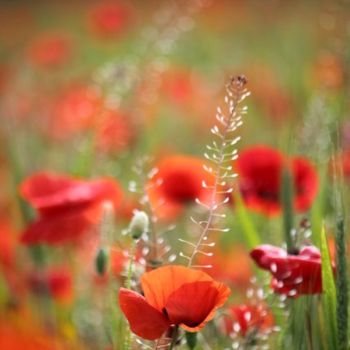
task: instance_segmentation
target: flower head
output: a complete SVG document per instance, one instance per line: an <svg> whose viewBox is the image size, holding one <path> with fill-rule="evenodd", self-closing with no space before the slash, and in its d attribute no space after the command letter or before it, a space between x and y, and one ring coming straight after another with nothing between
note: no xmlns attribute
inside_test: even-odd
<svg viewBox="0 0 350 350"><path fill-rule="evenodd" d="M145 339L154 340L160 338L165 331L172 325L178 325L190 332L197 332L209 321L214 317L216 309L223 305L230 293L229 288L223 284L215 281L208 275L201 271L188 268L181 266L165 266L146 273L142 276L141 283L144 296L133 291L121 288L119 292L119 302L121 309L128 320L132 331L137 335Z"/></svg>
<svg viewBox="0 0 350 350"><path fill-rule="evenodd" d="M34 39L28 49L28 55L31 62L35 65L41 67L49 68L53 68L59 66L63 64L67 61L71 54L71 42L70 38L66 34L56 33L43 33Z"/></svg>
<svg viewBox="0 0 350 350"><path fill-rule="evenodd" d="M162 218L172 218L179 214L186 204L193 204L197 198L202 202L208 202L211 192L207 189L203 188L203 180L208 186L213 185L214 181L214 176L205 171L203 167L206 163L198 158L188 156L177 155L164 158L156 165L158 172L153 176L148 185L148 193L151 203L154 208L157 215Z"/></svg>
<svg viewBox="0 0 350 350"><path fill-rule="evenodd" d="M306 246L301 249L297 255L288 254L284 249L269 245L261 245L251 251L250 255L258 266L270 272L273 276L272 283L272 287L275 292L293 297L305 294L315 294L322 293L321 257L319 250L313 246Z"/></svg>
<svg viewBox="0 0 350 350"><path fill-rule="evenodd" d="M281 177L282 172L285 167L289 167L292 174L294 185L294 206L297 211L302 212L308 209L311 205L316 196L318 187L318 180L316 171L309 161L301 157L288 159L282 155L279 151L263 145L254 146L242 151L237 161L237 170L239 174L239 185L242 196L246 205L250 208L268 215L275 215L281 212L281 201L280 197Z"/></svg>
<svg viewBox="0 0 350 350"><path fill-rule="evenodd" d="M112 203L116 208L120 204L122 193L118 183L114 180L106 178L91 180L86 180L76 179L65 175L61 175L45 172L32 175L22 183L20 190L22 197L26 199L38 212L39 216L25 231L22 237L23 242L30 244L42 243L53 244L57 244L75 241L90 229L101 217L103 208L102 204L107 201Z"/></svg>
<svg viewBox="0 0 350 350"><path fill-rule="evenodd" d="M116 2L110 2L106 1L98 4L91 8L89 18L90 26L94 33L102 37L113 37L123 32L129 24L131 19L131 9L120 1Z"/></svg>
<svg viewBox="0 0 350 350"><path fill-rule="evenodd" d="M234 305L228 308L228 314L224 319L225 325L225 329L227 334L236 333L240 333L244 337L251 332L260 333L270 329L274 324L274 320L272 315L269 311L266 306L262 304L257 305L253 304L243 304L239 305Z"/></svg>

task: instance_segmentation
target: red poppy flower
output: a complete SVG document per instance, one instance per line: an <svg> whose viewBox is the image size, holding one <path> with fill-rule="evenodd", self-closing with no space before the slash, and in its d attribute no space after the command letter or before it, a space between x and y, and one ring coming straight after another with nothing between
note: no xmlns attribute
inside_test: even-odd
<svg viewBox="0 0 350 350"><path fill-rule="evenodd" d="M92 226L98 222L101 216L103 208L103 203L108 202L112 203L116 209L119 206L122 194L118 183L114 180L106 178L94 180L80 180L63 175L59 175L51 173L37 173L25 180L22 184L20 189L21 195L38 211L39 216L25 231L22 237L22 241L28 244L35 244L39 243L56 244L78 240L84 234L90 230Z"/></svg>
<svg viewBox="0 0 350 350"><path fill-rule="evenodd" d="M281 248L269 245L261 245L250 252L251 256L258 266L266 270L270 271L273 277L272 282L272 287L275 292L293 297L304 294L315 294L322 293L321 258L319 250L313 246L306 246L301 249L297 255L291 255Z"/></svg>
<svg viewBox="0 0 350 350"><path fill-rule="evenodd" d="M126 149L132 142L134 138L134 132L131 126L130 119L128 115L121 113L117 111L107 111L104 114L104 119L98 127L97 130L97 143L98 149L104 152L120 152Z"/></svg>
<svg viewBox="0 0 350 350"><path fill-rule="evenodd" d="M261 109L265 115L275 123L282 123L295 115L295 104L293 100L293 96L291 94L281 83L277 78L277 75L271 67L263 66L261 65L248 67L242 71L250 71L250 80L249 78L250 89L252 93L252 98L256 103L259 109Z"/></svg>
<svg viewBox="0 0 350 350"><path fill-rule="evenodd" d="M106 37L110 37L118 35L124 31L129 24L131 19L131 12L130 8L123 3L119 1L120 2L104 2L96 5L91 9L89 17L90 25L94 33L101 36Z"/></svg>
<svg viewBox="0 0 350 350"><path fill-rule="evenodd" d="M60 95L57 98L53 105L52 116L52 122L49 126L49 132L53 137L60 138L65 138L73 134L88 130L90 128L96 125L96 121L101 115L103 104L101 97L95 89L85 86L74 86L68 88Z"/></svg>
<svg viewBox="0 0 350 350"><path fill-rule="evenodd" d="M274 324L274 320L273 316L266 306L262 304L256 305L252 304L243 305L235 305L228 308L228 313L224 319L225 326L225 330L228 335L232 333L240 333L244 337L251 332L257 333L261 333L270 329Z"/></svg>
<svg viewBox="0 0 350 350"><path fill-rule="evenodd" d="M338 177L340 173L341 174L343 175L346 181L349 181L350 177L350 150L347 150L337 155L335 159L335 163L331 162L329 166L330 171L330 175L333 176L335 170ZM335 167L336 169L333 168Z"/></svg>
<svg viewBox="0 0 350 350"><path fill-rule="evenodd" d="M144 296L133 291L121 288L119 292L119 302L121 309L128 320L132 331L137 335L145 339L152 340L160 338L165 331L172 325L178 325L190 332L197 332L209 321L214 317L216 309L223 305L227 299L230 293L229 288L223 284L215 281L208 275L202 271L191 269L181 266L165 266L144 274L141 279L141 283Z"/></svg>
<svg viewBox="0 0 350 350"><path fill-rule="evenodd" d="M32 273L29 277L29 284L32 290L39 294L45 293L49 293L51 297L60 302L65 303L70 302L73 296L72 281L72 277L70 272L67 268L63 267L52 267L45 271L36 272Z"/></svg>
<svg viewBox="0 0 350 350"><path fill-rule="evenodd" d="M0 321L0 349L13 350L65 350L72 349L72 347L67 347L63 340L47 333L37 325L34 317L29 317L24 314L24 320L22 314L17 316L17 319L11 319L11 315L4 315Z"/></svg>
<svg viewBox="0 0 350 350"><path fill-rule="evenodd" d="M202 266L211 265L211 269L204 269L210 276L216 280L233 284L237 288L244 289L249 285L252 275L251 262L248 254L244 246L235 244L233 247L224 247L227 249L220 249L218 246L212 251L214 255L210 256L199 254L195 263Z"/></svg>
<svg viewBox="0 0 350 350"><path fill-rule="evenodd" d="M324 53L318 57L313 68L312 75L313 84L320 88L326 88L332 90L339 90L343 86L345 78L345 72L343 63L340 58L333 54L328 53Z"/></svg>
<svg viewBox="0 0 350 350"><path fill-rule="evenodd" d="M211 196L211 191L202 187L203 180L208 186L213 185L215 177L204 170L205 161L198 158L187 156L176 155L163 158L156 166L157 172L150 181L148 185L148 193L150 201L158 218L171 219L180 213L186 204L194 204L197 197L201 202L208 203Z"/></svg>
<svg viewBox="0 0 350 350"><path fill-rule="evenodd" d="M71 43L70 39L66 34L54 33L43 33L33 40L28 49L28 55L30 60L34 65L42 67L56 67L65 63L68 59L71 54Z"/></svg>
<svg viewBox="0 0 350 350"><path fill-rule="evenodd" d="M300 212L307 210L311 205L317 194L318 182L316 171L309 161L303 158L294 158L289 161L278 151L266 146L258 145L242 151L236 163L237 170L239 174L239 185L242 196L246 205L250 208L268 215L275 215L281 212L280 191L282 171L284 167L290 166L294 182L294 190L295 194L294 203L295 209Z"/></svg>

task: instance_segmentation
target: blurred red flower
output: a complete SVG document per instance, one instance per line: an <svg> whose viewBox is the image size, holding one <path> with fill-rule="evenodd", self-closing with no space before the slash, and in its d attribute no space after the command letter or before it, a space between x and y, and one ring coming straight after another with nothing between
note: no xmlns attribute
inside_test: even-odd
<svg viewBox="0 0 350 350"><path fill-rule="evenodd" d="M76 133L88 130L90 128L96 125L97 120L101 116L101 112L103 108L103 102L100 96L96 90L87 86L82 85L78 86L73 86L69 87L60 95L59 95L54 103L52 114L52 122L49 126L49 133L53 136L59 138L65 138L70 135Z"/></svg>
<svg viewBox="0 0 350 350"><path fill-rule="evenodd" d="M323 53L317 57L317 59L313 68L312 76L314 84L315 85L320 88L324 88L334 90L338 90L342 88L344 84L345 78L345 73L343 64L340 58L333 54L329 53Z"/></svg>
<svg viewBox="0 0 350 350"><path fill-rule="evenodd" d="M131 19L132 13L130 7L124 3L120 1L116 1L112 2L108 1L104 1L93 6L90 11L89 16L89 24L93 32L98 35L104 37L113 37L122 33L129 26Z"/></svg>
<svg viewBox="0 0 350 350"><path fill-rule="evenodd" d="M267 118L271 118L273 122L277 122L282 123L295 115L296 106L292 95L288 89L282 85L280 81L277 78L276 72L270 67L259 64L260 65L254 65L246 68L250 73L249 78L250 90L252 93L252 98L256 103L259 108L263 111Z"/></svg>
<svg viewBox="0 0 350 350"><path fill-rule="evenodd" d="M256 334L262 333L271 329L274 324L274 319L272 313L268 310L266 306L262 304L257 305L253 304L243 304L241 305L233 305L228 308L228 314L224 317L225 329L226 333L229 335L233 333L239 333L244 337L252 332Z"/></svg>
<svg viewBox="0 0 350 350"><path fill-rule="evenodd" d="M189 156L176 155L163 158L155 167L157 171L148 184L148 196L156 214L159 218L168 219L172 219L180 214L186 204L194 204L197 197L201 202L208 204L211 197L211 191L203 188L202 183L204 180L209 186L214 184L214 176L205 171L203 167L206 163L204 160Z"/></svg>
<svg viewBox="0 0 350 350"><path fill-rule="evenodd" d="M261 145L257 145L244 150L240 154L240 156L236 162L236 168L239 175L239 187L245 203L248 207L267 215L275 215L281 213L280 189L282 172L284 167L290 167L294 183L294 207L299 212L306 211L311 205L316 196L318 187L318 179L316 171L310 162L306 159L300 157L289 160L278 151L267 146Z"/></svg>
<svg viewBox="0 0 350 350"><path fill-rule="evenodd" d="M70 37L65 33L48 32L39 34L30 44L27 50L27 54L29 59L32 64L39 67L50 68L55 68L67 62L71 55L71 45L72 45Z"/></svg>
<svg viewBox="0 0 350 350"><path fill-rule="evenodd" d="M39 327L33 316L22 314L18 314L15 320L11 315L4 315L0 321L0 349L9 350L63 350L74 349L57 337L49 334Z"/></svg>
<svg viewBox="0 0 350 350"><path fill-rule="evenodd" d="M33 174L23 182L20 188L20 194L38 211L39 216L25 231L22 237L22 241L27 244L35 244L39 243L54 244L58 244L77 241L86 233L98 222L101 216L104 202L111 202L115 209L119 207L122 196L122 192L119 185L114 179L104 178L93 180L83 180L77 179L64 175L60 175L47 172Z"/></svg>
<svg viewBox="0 0 350 350"><path fill-rule="evenodd" d="M295 255L288 254L284 249L269 245L261 245L251 251L250 255L259 267L269 271L273 275L272 284L274 291L280 294L285 294L291 297L296 297L305 294L315 294L322 293L321 258L319 250L313 246L305 246Z"/></svg>
<svg viewBox="0 0 350 350"><path fill-rule="evenodd" d="M40 295L44 294L48 294L54 299L62 303L70 303L73 297L72 279L71 272L65 267L52 267L48 269L43 271L37 271L33 272L29 275L28 282L31 290Z"/></svg>
<svg viewBox="0 0 350 350"><path fill-rule="evenodd" d="M98 149L104 152L109 152L111 153L120 152L126 149L132 142L134 140L135 134L134 130L132 128L130 118L128 114L117 111L108 110L103 113L103 120L99 124L97 128L97 141L96 141Z"/></svg>
<svg viewBox="0 0 350 350"><path fill-rule="evenodd" d="M336 162L331 161L329 167L331 176L336 175L336 176L343 175L347 183L350 179L350 150L346 150L336 156L335 161Z"/></svg>
<svg viewBox="0 0 350 350"><path fill-rule="evenodd" d="M225 303L230 293L229 288L223 284L215 281L208 275L201 271L188 268L181 266L165 266L146 273L141 277L141 283L144 296L128 289L121 288L119 292L119 302L121 309L128 320L132 331L137 335L145 339L154 340L160 338L165 331L172 325L179 325L186 330L190 332L196 332L203 328L207 322L213 318L216 310Z"/></svg>
<svg viewBox="0 0 350 350"><path fill-rule="evenodd" d="M206 268L205 270L210 276L216 280L232 284L237 288L241 289L246 289L250 282L250 278L252 277L251 261L245 247L239 244L236 244L231 247L225 247L225 249L221 249L217 246L211 251L214 255L210 256L200 254L196 261L196 265L204 266L211 265L210 269Z"/></svg>

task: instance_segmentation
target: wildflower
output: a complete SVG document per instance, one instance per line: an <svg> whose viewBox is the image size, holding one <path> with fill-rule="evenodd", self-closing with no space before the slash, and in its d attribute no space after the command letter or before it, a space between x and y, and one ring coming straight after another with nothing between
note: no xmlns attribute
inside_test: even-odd
<svg viewBox="0 0 350 350"><path fill-rule="evenodd" d="M96 90L92 88L82 85L77 86L72 86L65 89L62 94L58 95L53 105L52 112L52 122L49 126L49 133L56 138L65 138L73 134L88 130L90 128L96 125L96 121L100 117L103 106L102 100Z"/></svg>
<svg viewBox="0 0 350 350"><path fill-rule="evenodd" d="M216 310L225 303L230 293L229 288L223 284L215 281L208 275L201 271L188 268L181 266L164 266L150 272L145 273L141 279L141 283L144 296L133 291L121 288L119 292L119 302L121 309L128 320L132 331L137 335L145 339L152 340L159 339L166 330L172 325L178 325L190 332L196 332L203 328L207 322L213 318Z"/></svg>
<svg viewBox="0 0 350 350"><path fill-rule="evenodd" d="M91 8L89 16L89 23L91 28L93 32L100 36L105 37L113 37L122 33L128 26L130 22L131 18L131 9L122 2L118 1L119 2L103 2L98 4Z"/></svg>
<svg viewBox="0 0 350 350"><path fill-rule="evenodd" d="M67 303L71 301L73 296L72 281L72 277L70 272L67 268L63 267L52 267L44 271L39 271L31 273L28 279L29 284L32 290L38 294L48 294L54 299L62 303Z"/></svg>
<svg viewBox="0 0 350 350"><path fill-rule="evenodd" d="M270 272L273 276L272 283L272 287L276 293L283 294L293 297L305 294L317 294L322 293L321 257L319 250L313 246L306 246L300 249L297 255L288 254L284 249L269 245L261 245L251 251L250 255L258 266Z"/></svg>
<svg viewBox="0 0 350 350"><path fill-rule="evenodd" d="M157 216L164 219L172 219L181 213L186 204L194 204L197 198L204 203L208 203L211 195L211 191L202 187L203 181L209 186L214 184L214 176L205 171L203 167L206 163L199 158L180 155L175 155L164 158L156 165L157 173L153 176L148 185L148 195L151 203Z"/></svg>
<svg viewBox="0 0 350 350"><path fill-rule="evenodd" d="M340 89L344 86L345 74L343 63L340 58L333 54L327 53L323 53L317 57L312 73L312 81L316 87L320 88L324 88L335 91Z"/></svg>
<svg viewBox="0 0 350 350"><path fill-rule="evenodd" d="M52 68L63 65L65 63L66 63L71 54L71 40L67 34L57 33L42 33L32 41L28 49L28 56L32 64L39 67Z"/></svg>
<svg viewBox="0 0 350 350"><path fill-rule="evenodd" d="M249 285L252 274L251 267L251 262L244 246L237 244L234 245L225 249L221 249L217 246L210 251L214 254L210 256L202 254L198 255L195 265L206 266L210 265L211 268L205 270L210 276L216 280L231 284L240 289L244 289Z"/></svg>
<svg viewBox="0 0 350 350"><path fill-rule="evenodd" d="M21 194L38 212L39 216L25 231L21 240L27 244L47 243L45 244L59 244L69 242L74 242L91 229L92 226L97 223L101 216L104 202L109 201L117 208L120 204L122 193L118 183L114 180L107 178L103 178L89 181L72 178L68 176L55 174L47 172L41 172L33 175L23 182L20 189Z"/></svg>
<svg viewBox="0 0 350 350"><path fill-rule="evenodd" d="M224 317L225 330L227 334L238 333L243 337L248 336L251 334L255 335L270 330L274 323L274 318L265 305L261 304L257 305L253 304L242 304L240 305L233 305L228 308L228 314Z"/></svg>
<svg viewBox="0 0 350 350"><path fill-rule="evenodd" d="M131 144L135 137L135 132L132 127L128 115L118 111L114 111L108 110L103 113L103 121L97 125L97 131L96 142L99 150L107 153L117 153L126 150L129 145Z"/></svg>
<svg viewBox="0 0 350 350"><path fill-rule="evenodd" d="M299 213L308 210L316 196L318 187L318 180L316 171L309 161L300 157L289 160L284 157L280 152L267 146L257 145L242 151L236 163L239 176L239 185L242 196L247 207L268 215L275 215L281 212L280 188L281 184L281 174L284 167L290 166L294 184L294 207Z"/></svg>
<svg viewBox="0 0 350 350"><path fill-rule="evenodd" d="M131 221L129 227L129 231L133 239L137 240L138 239L144 234L148 233L149 229L149 219L147 214L143 211L135 210Z"/></svg>

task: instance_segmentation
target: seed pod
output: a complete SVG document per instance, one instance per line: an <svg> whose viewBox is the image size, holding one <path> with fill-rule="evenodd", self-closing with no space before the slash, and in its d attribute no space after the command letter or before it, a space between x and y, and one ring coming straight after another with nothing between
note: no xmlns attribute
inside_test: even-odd
<svg viewBox="0 0 350 350"><path fill-rule="evenodd" d="M104 248L100 248L96 256L95 261L95 265L97 273L102 276L105 274L108 268L108 264L109 260L108 252Z"/></svg>
<svg viewBox="0 0 350 350"><path fill-rule="evenodd" d="M148 216L145 212L136 210L135 211L129 226L129 231L132 237L132 238L136 240L140 238L141 236L149 231L149 220Z"/></svg>
<svg viewBox="0 0 350 350"><path fill-rule="evenodd" d="M186 333L186 342L189 349L191 350L195 349L197 342L197 333L187 332Z"/></svg>

